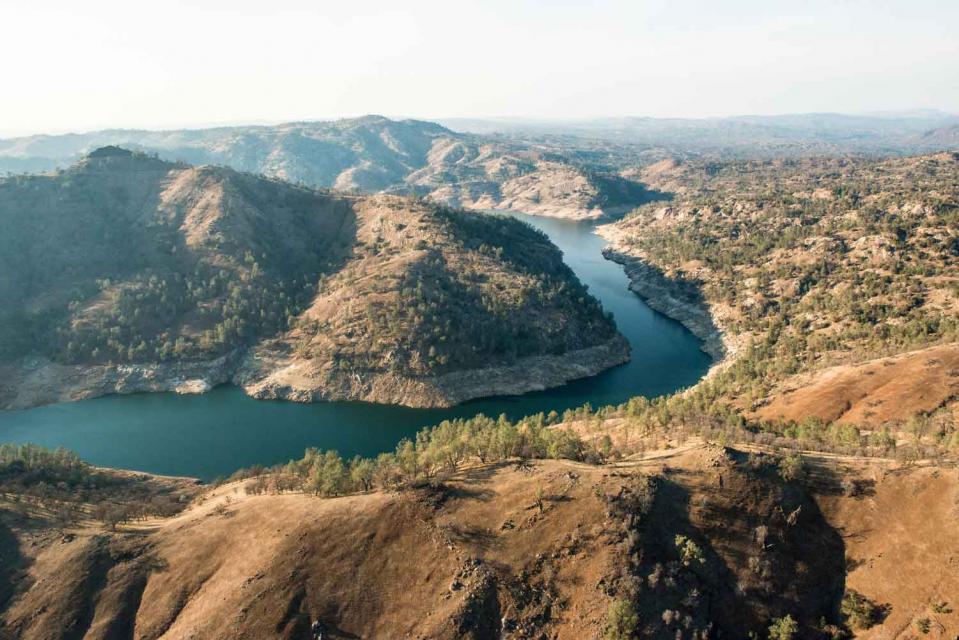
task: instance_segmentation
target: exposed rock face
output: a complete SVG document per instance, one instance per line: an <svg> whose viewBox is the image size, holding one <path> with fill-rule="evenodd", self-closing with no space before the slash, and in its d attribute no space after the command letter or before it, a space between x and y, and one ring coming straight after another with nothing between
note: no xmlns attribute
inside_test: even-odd
<svg viewBox="0 0 959 640"><path fill-rule="evenodd" d="M111 365L71 365L35 358L12 365L0 366L0 409L21 409L42 405L116 394L156 392L203 393L215 386L230 381L240 359L239 353L232 353L207 361Z"/></svg>
<svg viewBox="0 0 959 640"><path fill-rule="evenodd" d="M739 343L715 324L714 310L690 285L672 280L638 256L632 255L618 243L620 233L614 224L598 227L597 233L613 243L603 251L604 257L622 265L630 281L630 289L637 293L653 309L679 322L702 341L701 349L718 364L739 349Z"/></svg>
<svg viewBox="0 0 959 640"><path fill-rule="evenodd" d="M616 336L606 343L556 356L548 355L526 357L512 364L453 372L433 377L415 377L376 372L320 376L313 361L295 358L265 359L252 353L234 352L209 361L196 362L111 365L68 365L36 359L13 366L0 367L0 408L13 410L115 394L162 392L189 394L204 393L221 384L234 383L255 398L310 402L338 400L352 400L417 407L449 407L471 399L499 395L515 395L562 385L572 380L591 376L629 360L630 347L622 336Z"/></svg>
<svg viewBox="0 0 959 640"><path fill-rule="evenodd" d="M0 180L0 221L8 231L0 240L0 365L6 373L0 387L0 406L12 408L114 393L153 391L199 392L232 380L257 397L306 401L346 399L420 406L446 406L484 395L524 393L590 375L628 360L630 347L545 235L512 218L456 210L402 196L336 196L222 168L176 164L110 147L59 174Z"/></svg>
<svg viewBox="0 0 959 640"><path fill-rule="evenodd" d="M570 352L559 356L545 355L523 358L511 364L450 372L433 377L415 377L386 372L356 373L352 375L334 375L318 370L314 362L295 359L265 359L254 354L247 359L233 378L252 397L267 399L281 399L304 402L345 399L420 407L447 407L475 398L499 395L514 395L561 385L575 379L592 376L608 368L628 361L630 348L624 337L616 336L606 343Z"/></svg>
<svg viewBox="0 0 959 640"><path fill-rule="evenodd" d="M702 341L701 349L716 361L721 361L728 353L723 333L715 325L708 306L703 302L690 298L685 288L665 276L661 272L637 258L619 252L611 248L606 248L603 253L604 257L622 265L630 281L630 289L638 294L653 309L681 323Z"/></svg>

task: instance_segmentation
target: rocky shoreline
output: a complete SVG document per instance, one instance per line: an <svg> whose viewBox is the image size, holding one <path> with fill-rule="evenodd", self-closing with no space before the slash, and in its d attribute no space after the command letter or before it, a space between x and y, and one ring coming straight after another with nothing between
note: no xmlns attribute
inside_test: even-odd
<svg viewBox="0 0 959 640"><path fill-rule="evenodd" d="M477 398L505 395L517 395L559 386L576 379L592 376L630 360L630 346L624 337L617 335L606 343L557 355L545 355L523 358L512 364L451 372L432 378L419 378L379 372L334 372L316 371L310 368L310 363L293 359L275 359L266 354L257 354L247 359L234 377L234 383L243 388L250 396L261 399L279 399L302 402L349 400L398 405L419 408L447 408Z"/></svg>
<svg viewBox="0 0 959 640"><path fill-rule="evenodd" d="M629 288L636 293L653 309L681 323L702 342L701 349L711 357L714 361L707 378L731 360L731 356L739 350L740 344L734 337L717 325L717 311L706 301L691 301L680 284L666 276L659 270L638 257L630 254L621 245L618 230L612 225L605 225L597 228L596 233L611 243L603 251L604 257L623 266L625 272L630 281Z"/></svg>
<svg viewBox="0 0 959 640"><path fill-rule="evenodd" d="M230 381L241 357L241 353L235 351L208 361L111 365L66 365L39 358L31 358L14 365L0 367L0 409L13 410L98 397L106 395L156 392L203 393L216 386Z"/></svg>
<svg viewBox="0 0 959 640"><path fill-rule="evenodd" d="M623 336L618 335L606 343L562 354L527 357L512 364L449 373L433 378L415 378L385 373L341 372L325 375L310 371L308 362L265 358L254 352L234 352L209 361L193 362L111 365L66 365L36 358L0 368L0 409L13 410L92 398L106 395L156 392L203 393L221 384L233 383L255 398L305 402L350 400L422 408L446 408L472 399L501 395L516 395L562 385L572 380L591 376L630 360L630 346Z"/></svg>

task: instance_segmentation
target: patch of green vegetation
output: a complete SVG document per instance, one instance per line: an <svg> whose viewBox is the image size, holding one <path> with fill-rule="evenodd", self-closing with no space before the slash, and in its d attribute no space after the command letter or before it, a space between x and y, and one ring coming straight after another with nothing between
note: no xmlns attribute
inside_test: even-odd
<svg viewBox="0 0 959 640"><path fill-rule="evenodd" d="M99 469L81 460L76 453L62 449L51 450L35 445L0 444L0 493L7 508L24 517L39 515L51 518L61 526L73 525L85 517L92 517L112 525L140 517L173 515L186 506L186 495L176 491L173 485L155 482L151 477L143 474L128 474Z"/></svg>
<svg viewBox="0 0 959 640"><path fill-rule="evenodd" d="M551 428L543 413L513 423L501 415L496 421L481 414L473 418L445 421L434 427L425 428L412 439L403 439L393 452L381 454L375 458L356 457L347 461L334 451L307 450L303 458L269 469L258 467L239 471L231 478L238 479L254 477L258 480L250 487L253 492L269 491L302 490L322 496L332 496L381 488L391 488L420 481L430 481L442 472L453 472L469 461L491 463L513 458L567 459L599 462L603 453L569 429Z"/></svg>
<svg viewBox="0 0 959 640"><path fill-rule="evenodd" d="M769 635L769 640L794 640L799 632L799 624L788 614L781 618L774 619L768 629Z"/></svg>
<svg viewBox="0 0 959 640"><path fill-rule="evenodd" d="M881 611L879 607L873 602L855 590L847 589L843 597L841 604L841 613L851 628L857 630L870 628L878 622Z"/></svg>
<svg viewBox="0 0 959 640"><path fill-rule="evenodd" d="M618 225L625 235L625 246L677 280L695 284L709 302L732 309L723 326L732 333L753 336L753 342L719 378L725 395L755 403L787 376L826 364L834 354L851 353L861 359L959 339L959 318L943 310L959 297L959 176L959 162L946 155L891 160L809 159L774 161L739 161L688 164L678 177L685 190L669 207L673 215L660 217L661 203L644 206Z"/></svg>
<svg viewBox="0 0 959 640"><path fill-rule="evenodd" d="M685 567L689 567L694 564L705 565L705 558L701 547L688 537L683 535L676 535L674 542L680 557L680 561Z"/></svg>
<svg viewBox="0 0 959 640"><path fill-rule="evenodd" d="M607 620L603 630L603 640L631 640L639 630L640 620L634 605L629 600L615 600L610 606L607 615Z"/></svg>

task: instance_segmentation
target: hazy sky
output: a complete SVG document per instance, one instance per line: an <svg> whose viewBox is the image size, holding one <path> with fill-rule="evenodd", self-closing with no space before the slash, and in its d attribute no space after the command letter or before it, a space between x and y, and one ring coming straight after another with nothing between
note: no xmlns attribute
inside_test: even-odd
<svg viewBox="0 0 959 640"><path fill-rule="evenodd" d="M419 1L321 0L0 0L0 135L87 130L108 127L162 127L329 118L374 113L420 117L481 116L581 117L626 115L697 116L820 111L855 112L927 107L959 112L959 0L699 0Z"/></svg>

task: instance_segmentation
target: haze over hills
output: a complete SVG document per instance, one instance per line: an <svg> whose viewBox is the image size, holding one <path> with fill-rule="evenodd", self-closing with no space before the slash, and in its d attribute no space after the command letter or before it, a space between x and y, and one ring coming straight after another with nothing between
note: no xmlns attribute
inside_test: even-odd
<svg viewBox="0 0 959 640"><path fill-rule="evenodd" d="M513 118L459 118L439 119L440 123L453 129L486 135L505 134L520 136L563 135L606 140L648 148L661 148L674 153L687 154L717 153L754 157L848 153L883 154L910 154L956 148L955 134L948 132L959 124L959 115L933 110L910 111L854 115L835 113L819 113L694 119L631 117L566 120L544 120Z"/></svg>
<svg viewBox="0 0 959 640"><path fill-rule="evenodd" d="M4 406L23 406L113 392L174 389L199 390L232 379L256 396L302 400L356 399L421 406L447 406L474 397L539 389L593 373L628 359L628 345L545 236L513 218L460 211L403 197L333 195L226 168L172 163L115 147L96 150L69 169L45 176L19 176L0 180L0 218L5 232L0 239L0 361L4 366L0 397Z"/></svg>
<svg viewBox="0 0 959 640"><path fill-rule="evenodd" d="M459 134L434 123L415 120L396 121L374 115L361 118L328 122L291 123L279 125L168 131L108 130L84 134L19 138L0 141L0 172L40 171L66 166L95 148L111 144L155 153L161 158L198 164L217 164L311 186L364 192L416 193L450 205L484 209L516 210L560 217L587 218L622 214L651 198L640 185L622 178L609 169L611 151L590 149L587 154L570 147Z"/></svg>

